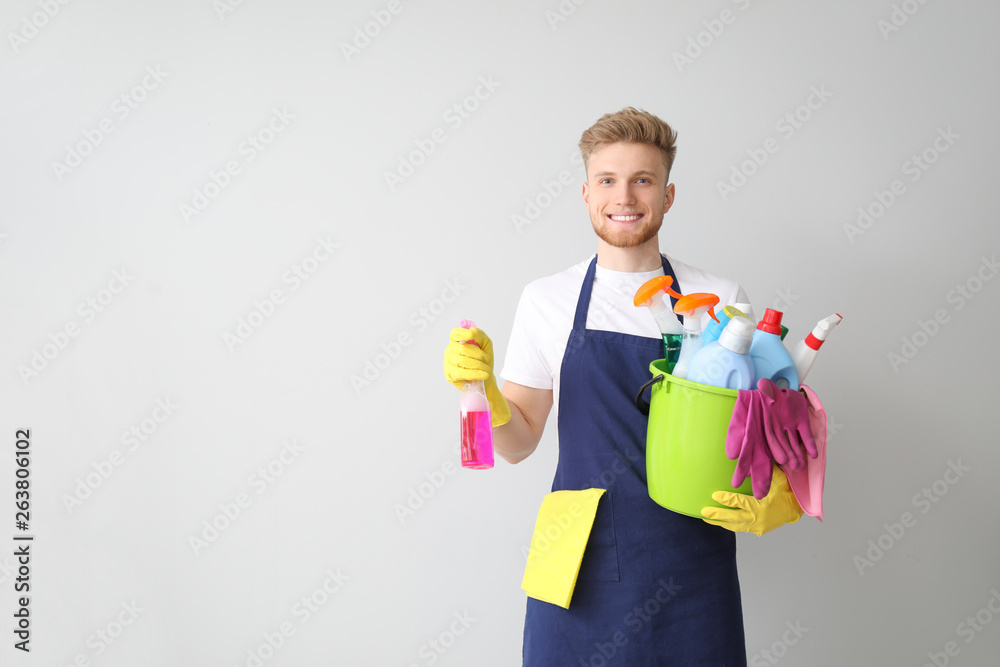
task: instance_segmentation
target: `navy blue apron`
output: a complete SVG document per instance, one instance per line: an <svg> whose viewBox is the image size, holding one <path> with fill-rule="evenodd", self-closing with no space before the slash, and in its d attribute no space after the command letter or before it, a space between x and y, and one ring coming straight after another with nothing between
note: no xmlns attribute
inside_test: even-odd
<svg viewBox="0 0 1000 667"><path fill-rule="evenodd" d="M552 490L607 488L601 498L569 610L528 597L524 630L523 665L530 667L598 667L616 665L631 667L746 666L746 656L734 533L658 506L648 495L645 472L646 417L634 406L634 392L650 378L649 362L662 357L662 340L585 328L596 268L595 256L583 281L572 328L562 362L558 420L559 456ZM674 276L667 258L662 258L664 274Z"/></svg>

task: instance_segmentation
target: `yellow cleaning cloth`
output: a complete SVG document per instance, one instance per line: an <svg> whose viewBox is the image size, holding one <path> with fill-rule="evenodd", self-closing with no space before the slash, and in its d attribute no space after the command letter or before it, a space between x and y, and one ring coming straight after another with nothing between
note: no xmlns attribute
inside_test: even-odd
<svg viewBox="0 0 1000 667"><path fill-rule="evenodd" d="M545 496L539 511L532 539L522 586L529 596L568 609L596 513L598 503L605 489L558 490Z"/></svg>

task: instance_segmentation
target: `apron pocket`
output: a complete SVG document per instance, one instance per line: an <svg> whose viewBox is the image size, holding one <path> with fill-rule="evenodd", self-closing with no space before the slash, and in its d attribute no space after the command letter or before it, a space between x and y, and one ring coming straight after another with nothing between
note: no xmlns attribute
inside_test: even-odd
<svg viewBox="0 0 1000 667"><path fill-rule="evenodd" d="M565 608L569 607L601 497L607 492L603 489L587 489L583 490L564 490L552 492L545 497L539 510L528 556L522 587L529 596Z"/></svg>
<svg viewBox="0 0 1000 667"><path fill-rule="evenodd" d="M577 580L615 582L620 580L620 576L613 506L612 491L606 491L600 498L593 526L590 533L580 570Z"/></svg>

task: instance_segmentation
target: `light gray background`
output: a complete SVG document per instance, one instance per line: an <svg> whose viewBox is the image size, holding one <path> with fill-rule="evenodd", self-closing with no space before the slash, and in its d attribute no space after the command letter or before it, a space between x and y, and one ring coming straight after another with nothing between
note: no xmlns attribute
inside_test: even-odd
<svg viewBox="0 0 1000 667"><path fill-rule="evenodd" d="M295 631L264 665L519 665L525 596L519 587L536 510L552 479L556 457L553 423L530 460L485 472L457 470L457 393L440 376L447 333L461 318L474 318L503 352L522 285L586 258L597 246L578 192L583 174L573 159L580 133L602 114L631 104L658 114L678 129L677 198L659 237L665 252L743 283L758 310L783 304L793 340L834 310L845 316L808 378L831 414L825 524L809 518L762 538L738 536L748 653L757 665L921 665L955 641L951 665L987 665L1000 653L1000 622L987 607L1000 582L995 480L998 458L992 396L996 396L997 255L997 4L989 2L502 2L405 2L350 60L343 51L388 3L247 0L223 13L210 0L46 2L12 0L1 11L0 311L4 312L0 476L1 662L18 665L243 665L284 622ZM15 428L32 431L32 656L13 650L13 454ZM223 339L275 288L285 299L245 343L230 351ZM180 210L231 159L242 169L203 212L186 222ZM252 502L198 555L188 541L242 492ZM724 201L717 185L771 137L780 148ZM385 177L438 127L447 138L393 190ZM114 129L61 181L53 168L106 117ZM312 254L319 236L339 246L297 290L281 277ZM844 230L898 178L906 190L859 236ZM179 407L133 452L120 434L152 417L158 398ZM72 513L63 501L117 450L123 461ZM238 148L267 126L276 108L295 116L251 162ZM260 494L251 477L294 439L302 450ZM789 137L777 123L808 101L814 86L830 95L796 131ZM99 656L95 636L132 603L143 610ZM114 100L141 85L148 66L164 75L124 119ZM458 126L445 112L475 93L481 76L496 86ZM548 204L528 227L514 225L528 198ZM927 150L936 161L914 181L904 163ZM25 381L18 370L46 347L53 359ZM570 170L574 184L546 201L544 186ZM111 302L88 323L78 305L111 296ZM369 361L383 366L368 387L351 387ZM294 605L313 594L325 603L305 620ZM72 321L80 331L58 352L51 341ZM121 269L134 277L119 293L103 292ZM912 359L892 365L905 340L919 344ZM934 140L949 127L958 138L935 155ZM422 493L423 505L401 519L397 511ZM335 593L322 590L330 571L343 579ZM939 500L922 502L917 495L937 482ZM971 469L948 484L949 461ZM992 620L969 636L965 618ZM893 526L906 511L913 517L902 536ZM959 283L979 290L966 299L953 291Z"/></svg>

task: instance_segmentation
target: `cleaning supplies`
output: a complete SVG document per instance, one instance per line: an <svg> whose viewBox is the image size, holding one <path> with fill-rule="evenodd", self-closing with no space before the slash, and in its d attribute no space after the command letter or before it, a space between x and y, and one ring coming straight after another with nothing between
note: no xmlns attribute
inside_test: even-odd
<svg viewBox="0 0 1000 667"><path fill-rule="evenodd" d="M702 333L703 346L717 340L725 327L733 317L739 316L746 317L740 310L733 306L725 306L719 316L718 321L710 321L707 325ZM751 322L751 325L755 324Z"/></svg>
<svg viewBox="0 0 1000 667"><path fill-rule="evenodd" d="M789 353L782 343L780 336L782 312L768 308L757 326L749 352L755 372L755 380L766 379L772 380L779 388L787 388L797 391L799 387L799 377L794 363Z"/></svg>
<svg viewBox="0 0 1000 667"><path fill-rule="evenodd" d="M484 384L494 429L509 422L511 418L510 406L498 386L494 370L494 357L493 344L487 333L478 327L469 328L458 326L449 331L449 342L444 352L444 362L443 367L445 379L458 390L462 390L466 382L482 380ZM469 341L474 341L476 345L469 345Z"/></svg>
<svg viewBox="0 0 1000 667"><path fill-rule="evenodd" d="M751 304L745 303L739 302L741 303L735 303L734 306L738 310L753 323L756 325L757 321Z"/></svg>
<svg viewBox="0 0 1000 667"><path fill-rule="evenodd" d="M772 479L774 463L767 443L763 420L763 398L759 391L751 390L739 391L727 432L725 449L728 458L737 461L731 482L732 486L736 488L743 484L747 477L751 477L751 485L754 497L759 501L768 494Z"/></svg>
<svg viewBox="0 0 1000 667"><path fill-rule="evenodd" d="M717 340L704 345L692 358L687 376L690 381L724 388L749 391L754 385L754 367L749 352L755 330L753 324L744 316L732 317Z"/></svg>
<svg viewBox="0 0 1000 667"><path fill-rule="evenodd" d="M724 491L717 491L712 494L713 500L728 507L722 508L707 506L701 511L706 522L735 532L749 532L761 536L780 526L798 521L803 513L790 486L787 476L780 467L775 467L772 474L772 482L767 495L760 500L748 495Z"/></svg>
<svg viewBox="0 0 1000 667"><path fill-rule="evenodd" d="M713 320L718 321L713 308L719 303L719 297L715 294L700 292L686 295L678 299L673 312L684 316L682 344L679 357L671 375L685 380L690 363L695 354L702 347L701 330L702 317L707 311Z"/></svg>
<svg viewBox="0 0 1000 667"><path fill-rule="evenodd" d="M489 403L483 381L463 383L460 401L460 439L461 463L463 467L474 469L488 469L494 467L494 452L492 438L492 420ZM462 320L460 326L467 329L476 326L472 321ZM479 345L473 340L467 340L466 344Z"/></svg>
<svg viewBox="0 0 1000 667"><path fill-rule="evenodd" d="M664 358L667 363L668 372L671 372L678 359L682 338L682 327L672 309L665 303L664 293L681 299L681 295L671 288L673 277L664 275L655 277L642 285L637 291L634 297L634 306L639 307L648 307L656 322L664 342Z"/></svg>
<svg viewBox="0 0 1000 667"><path fill-rule="evenodd" d="M805 513L822 521L823 513L822 501L826 461L827 427L827 416L825 410L815 393L806 385L802 385L800 390L805 396L809 404L809 424L816 443L817 458L807 458L805 469L797 471L790 470L786 465L781 467L786 474L789 484L800 506Z"/></svg>
<svg viewBox="0 0 1000 667"><path fill-rule="evenodd" d="M779 388L769 379L763 378L758 381L756 386L762 400L764 430L769 449L774 460L780 465L784 465L793 470L805 469L807 459L818 457L818 449L810 426L808 402L803 393L797 390Z"/></svg>
<svg viewBox="0 0 1000 667"><path fill-rule="evenodd" d="M842 316L837 313L819 321L810 334L803 340L796 344L791 353L792 358L798 374L799 382L803 382L815 359L820 348L831 330L842 320Z"/></svg>
<svg viewBox="0 0 1000 667"><path fill-rule="evenodd" d="M582 490L565 490L555 491L546 495L539 510L529 550L522 586L528 596L568 609L570 604L596 515L599 501L606 490L601 488L590 488Z"/></svg>

